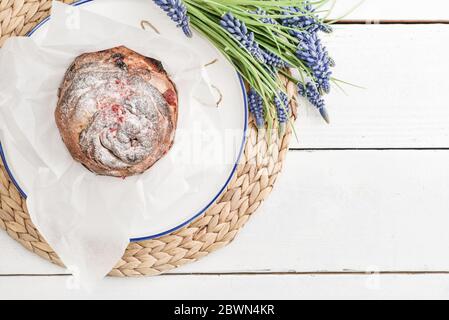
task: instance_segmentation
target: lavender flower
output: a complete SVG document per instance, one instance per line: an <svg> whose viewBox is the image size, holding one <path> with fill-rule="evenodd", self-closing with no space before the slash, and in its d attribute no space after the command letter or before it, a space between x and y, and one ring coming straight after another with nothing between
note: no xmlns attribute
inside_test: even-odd
<svg viewBox="0 0 449 320"><path fill-rule="evenodd" d="M190 20L187 14L187 9L184 3L180 0L153 0L155 4L159 6L163 10L164 10L173 22L177 23L177 27L181 27L186 36L192 37L192 32L190 28Z"/></svg>
<svg viewBox="0 0 449 320"><path fill-rule="evenodd" d="M305 63L310 69L315 79L319 89L326 93L330 93L330 78L333 73L329 70L334 63L330 58L326 48L322 44L316 33L300 32L296 31L294 34L300 42L298 46L297 57Z"/></svg>
<svg viewBox="0 0 449 320"><path fill-rule="evenodd" d="M263 110L264 103L262 98L255 89L250 89L248 96L248 100L250 112L252 113L255 119L257 127L259 128L263 128L265 124L264 115L264 108Z"/></svg>
<svg viewBox="0 0 449 320"><path fill-rule="evenodd" d="M316 26L316 20L309 13L311 9L310 5L306 5L304 10L296 7L284 7L282 14L287 17L280 19L281 24L285 26L303 29L307 30L311 27ZM299 16L293 16L296 14L300 14Z"/></svg>
<svg viewBox="0 0 449 320"><path fill-rule="evenodd" d="M270 51L266 50L262 50L262 53L266 64L272 67L280 69L285 68L286 68L289 66L287 62L286 62L276 54Z"/></svg>
<svg viewBox="0 0 449 320"><path fill-rule="evenodd" d="M326 33L331 33L332 31L331 27L321 22L318 17L314 14L315 10L308 0L304 4L304 8L292 7L284 7L282 14L287 17L280 19L282 25L289 27L302 29L312 33L315 33L319 31L322 31ZM300 15L293 16L298 13Z"/></svg>
<svg viewBox="0 0 449 320"><path fill-rule="evenodd" d="M274 19L268 16L266 11L260 8L258 8L254 11L249 12L262 17L257 18L259 19L258 20L266 24L278 24L278 22Z"/></svg>
<svg viewBox="0 0 449 320"><path fill-rule="evenodd" d="M287 123L289 119L289 100L287 94L283 92L279 92L277 96L275 96L274 101L276 107L278 120L281 125Z"/></svg>
<svg viewBox="0 0 449 320"><path fill-rule="evenodd" d="M329 116L325 107L325 102L317 88L313 83L309 82L305 85L301 84L299 84L298 89L298 93L302 96L308 99L311 104L317 108L324 120L328 123L330 122Z"/></svg>
<svg viewBox="0 0 449 320"><path fill-rule="evenodd" d="M288 64L280 57L276 54L264 48L261 50L264 60L264 61L268 66L280 69L281 68L287 68ZM250 12L259 16L258 20L265 24L270 24L272 25L279 24L276 20L268 16L267 15L266 11L260 8L258 8L254 11L250 11Z"/></svg>
<svg viewBox="0 0 449 320"><path fill-rule="evenodd" d="M321 23L319 27L319 30L323 32L328 34L333 33L334 30L330 25Z"/></svg>
<svg viewBox="0 0 449 320"><path fill-rule="evenodd" d="M229 32L236 40L240 42L241 46L245 48L257 59L262 62L266 62L265 61L263 54L259 46L255 40L254 32L249 32L244 22L241 21L233 16L232 13L226 13L222 18L220 22L221 26Z"/></svg>

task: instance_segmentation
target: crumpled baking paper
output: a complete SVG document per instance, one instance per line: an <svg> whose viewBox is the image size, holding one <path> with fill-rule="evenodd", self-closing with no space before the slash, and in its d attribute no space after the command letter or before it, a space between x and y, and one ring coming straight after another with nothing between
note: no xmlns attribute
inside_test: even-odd
<svg viewBox="0 0 449 320"><path fill-rule="evenodd" d="M207 84L207 75L202 67L205 63L192 49L151 32L124 25L84 10L54 1L48 30L43 40L37 43L31 38L11 38L0 51L0 119L1 141L6 146L14 146L25 160L30 172L22 186L28 196L27 203L32 220L41 233L82 286L90 288L114 267L123 254L129 242L132 228L146 219L150 219L172 201L180 198L187 192L192 192L192 187L189 183L204 166L186 170L176 143L169 154L143 175L122 179L95 175L73 160L61 138L53 117L57 102L57 91L68 67L78 55L123 45L144 55L160 60L177 86L180 104L178 131L185 129L194 120L203 115L197 110L199 101L205 102L214 100Z"/></svg>

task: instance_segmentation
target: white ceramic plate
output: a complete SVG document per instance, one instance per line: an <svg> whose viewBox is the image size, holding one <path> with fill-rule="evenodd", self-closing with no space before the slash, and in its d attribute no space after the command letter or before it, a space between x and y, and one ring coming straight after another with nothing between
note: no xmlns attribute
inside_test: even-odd
<svg viewBox="0 0 449 320"><path fill-rule="evenodd" d="M224 157L232 160L220 162L216 175L204 177L204 183L193 192L186 195L181 199L172 204L165 214L133 230L133 237L131 241L147 240L165 235L183 227L204 213L218 198L229 183L236 169L244 148L247 125L247 105L246 94L242 79L238 75L232 65L205 39L196 33L191 40L208 62L218 57L218 62L208 68L211 83L220 89L224 99L213 115L216 121L220 121L221 128L231 134L222 133L227 140L215 145L216 150L210 150L219 154L224 150L228 153ZM173 39L184 39L184 35L164 13L149 0L83 0L74 4L93 12L132 26L140 27L142 20L150 21L161 33L165 33ZM12 147L5 144L0 147L0 153L14 182L24 196L27 195L21 190L22 181L26 181L25 170L20 170L25 167L25 162L21 155ZM47 30L46 21L42 21L29 35L39 41Z"/></svg>

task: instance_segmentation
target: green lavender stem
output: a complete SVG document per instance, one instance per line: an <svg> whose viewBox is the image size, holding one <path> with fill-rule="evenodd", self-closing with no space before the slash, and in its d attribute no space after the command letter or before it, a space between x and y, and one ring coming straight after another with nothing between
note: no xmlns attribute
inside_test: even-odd
<svg viewBox="0 0 449 320"><path fill-rule="evenodd" d="M237 70L257 94L263 99L264 105L263 111L269 128L273 126L275 121L286 123L285 115L279 109L274 102L279 100L283 93L284 88L277 73L280 71L280 75L289 75L287 71L273 69L254 55L254 48L250 45L252 40L244 38L248 45L242 45L240 35L237 39L219 24L225 14L236 17L247 29L249 34L254 34L255 39L262 50L282 61L289 66L299 71L300 79L298 80L290 76L286 76L297 83L305 83L315 76L310 64L300 59L297 54L300 40L294 36L294 32L306 32L308 30L295 26L274 22L289 19L285 21L316 21L321 25L322 21L317 18L316 13L310 11L311 3L307 0L183 0L187 8L192 27L201 33L213 43ZM315 10L330 0L317 0L313 2ZM260 8L265 14L255 14L254 11ZM275 23L261 22L262 17ZM297 9L286 12L286 7L293 7ZM283 65L279 63L274 65Z"/></svg>

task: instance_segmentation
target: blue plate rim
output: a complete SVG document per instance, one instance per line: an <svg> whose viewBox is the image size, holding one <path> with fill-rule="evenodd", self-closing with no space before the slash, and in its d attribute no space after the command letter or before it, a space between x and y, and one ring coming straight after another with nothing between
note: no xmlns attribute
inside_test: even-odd
<svg viewBox="0 0 449 320"><path fill-rule="evenodd" d="M203 214L211 207L224 191L232 179L237 169L243 153L247 138L248 122L248 99L245 85L242 77L237 71L237 74L242 90L244 102L244 112L245 116L244 123L243 137L238 156L230 175L226 182L219 192L210 203L191 218L174 228L154 235L136 238L131 238L129 242L139 242L159 238L181 229L191 223ZM0 141L0 156L4 164L4 166L12 182L19 192L22 197L26 199L27 196L14 177L7 163L6 156L2 145ZM33 34L43 25L51 19L48 16L32 29L27 35L29 37ZM71 4L74 6L79 6L86 3L92 2L95 0L80 0Z"/></svg>

